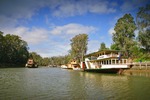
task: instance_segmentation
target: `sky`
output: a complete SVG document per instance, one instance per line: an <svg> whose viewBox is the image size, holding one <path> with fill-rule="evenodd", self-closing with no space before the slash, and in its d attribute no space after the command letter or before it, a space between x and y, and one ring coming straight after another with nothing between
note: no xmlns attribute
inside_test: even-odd
<svg viewBox="0 0 150 100"><path fill-rule="evenodd" d="M71 42L70 40L76 35L86 33L84 34L88 34L89 39L88 40L88 49L87 53L96 52L100 47L100 43L104 42L108 48L113 43L112 38L112 34L114 30L115 25L118 19L129 13L135 18L138 11L139 7L145 6L150 0L0 0L0 31L4 32L4 35L8 34L12 34L20 36L22 40L24 40L28 43L29 51L32 52L36 52L43 57L62 56L66 55L71 48L70 44Z"/></svg>

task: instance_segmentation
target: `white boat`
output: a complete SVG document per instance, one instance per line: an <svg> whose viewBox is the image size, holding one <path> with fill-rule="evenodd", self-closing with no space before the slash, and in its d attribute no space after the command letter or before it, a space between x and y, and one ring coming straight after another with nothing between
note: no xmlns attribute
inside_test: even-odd
<svg viewBox="0 0 150 100"><path fill-rule="evenodd" d="M82 64L82 69L85 71L99 72L106 73L120 73L118 74L123 73L121 72L125 69L128 69L132 67L132 65L131 60L128 59L126 55L125 57L125 53L124 51L108 50L102 50L104 51L100 51L88 54L89 55L85 55L85 64Z"/></svg>
<svg viewBox="0 0 150 100"><path fill-rule="evenodd" d="M61 65L62 70L63 69L67 69L68 67L65 65Z"/></svg>

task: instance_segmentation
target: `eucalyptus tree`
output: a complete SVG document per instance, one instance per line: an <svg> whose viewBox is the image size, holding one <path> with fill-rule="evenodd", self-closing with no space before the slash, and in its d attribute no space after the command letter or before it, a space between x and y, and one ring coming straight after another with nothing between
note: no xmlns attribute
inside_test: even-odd
<svg viewBox="0 0 150 100"><path fill-rule="evenodd" d="M104 50L110 49L109 48L108 49L103 41L100 45L99 51Z"/></svg>
<svg viewBox="0 0 150 100"><path fill-rule="evenodd" d="M139 8L139 12L137 13L136 20L139 32L138 37L138 39L139 41L146 51L150 53L150 4L149 4L144 7Z"/></svg>
<svg viewBox="0 0 150 100"><path fill-rule="evenodd" d="M5 37L5 50L4 52L7 58L7 60L6 58L7 62L12 63L16 63L14 64L19 63L25 63L28 58L28 54L29 55L27 43L18 36L17 35L13 35L7 34Z"/></svg>
<svg viewBox="0 0 150 100"><path fill-rule="evenodd" d="M28 50L28 46L26 42L19 37L20 36L14 35L6 34L4 37L3 32L0 32L0 64L4 64L11 65L11 64L18 65L18 64L20 65L25 64L28 58L29 54Z"/></svg>
<svg viewBox="0 0 150 100"><path fill-rule="evenodd" d="M116 24L114 29L115 31L115 33L113 33L113 40L115 47L116 45L118 49L122 50L129 51L131 48L135 43L134 39L135 37L134 30L135 32L136 26L134 20L134 18L130 15L132 14L125 14L122 18L118 19L117 23Z"/></svg>
<svg viewBox="0 0 150 100"><path fill-rule="evenodd" d="M86 34L79 34L77 35L70 40L71 42L71 50L70 51L72 58L77 60L78 62L83 61L83 58L87 51L88 37L88 35Z"/></svg>
<svg viewBox="0 0 150 100"><path fill-rule="evenodd" d="M113 50L120 50L117 44L111 44L111 45L110 49Z"/></svg>
<svg viewBox="0 0 150 100"><path fill-rule="evenodd" d="M4 53L3 55L4 51L4 39L3 32L0 31L0 62L3 62L4 58L3 60Z"/></svg>

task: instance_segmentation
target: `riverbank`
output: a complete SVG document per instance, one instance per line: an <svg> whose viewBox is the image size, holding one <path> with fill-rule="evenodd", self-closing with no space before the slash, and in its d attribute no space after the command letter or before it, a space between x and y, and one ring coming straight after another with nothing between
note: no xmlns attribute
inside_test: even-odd
<svg viewBox="0 0 150 100"><path fill-rule="evenodd" d="M137 63L139 62L134 62L132 68L130 69L125 70L124 69L123 74L127 75L140 74L149 74L150 77L150 62L143 62Z"/></svg>

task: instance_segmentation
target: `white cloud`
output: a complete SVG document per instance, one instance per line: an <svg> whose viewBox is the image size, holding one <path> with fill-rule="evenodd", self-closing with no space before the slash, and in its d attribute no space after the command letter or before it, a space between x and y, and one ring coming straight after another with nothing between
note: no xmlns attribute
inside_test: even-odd
<svg viewBox="0 0 150 100"><path fill-rule="evenodd" d="M8 34L14 34L20 36L23 40L27 41L28 44L37 44L43 41L47 41L46 40L48 37L48 31L45 29L33 27L34 28L21 27L17 27L15 28L11 28L7 29L9 28L4 29L0 29L6 34L10 33Z"/></svg>
<svg viewBox="0 0 150 100"><path fill-rule="evenodd" d="M98 50L100 46L100 41L96 40L92 40L88 41L88 49L87 54L90 53L98 51Z"/></svg>
<svg viewBox="0 0 150 100"><path fill-rule="evenodd" d="M115 9L110 7L109 9L108 4L109 6L108 2L100 2L96 3L94 5L90 5L89 8L86 9L89 9L90 12L97 13L112 13L116 11Z"/></svg>
<svg viewBox="0 0 150 100"><path fill-rule="evenodd" d="M62 26L56 26L53 30L52 29L50 33L57 35L61 34L66 35L64 34L69 35L74 35L84 33L88 33L86 34L91 33L92 33L96 31L97 29L95 27L91 26L86 26L79 24L72 23Z"/></svg>
<svg viewBox="0 0 150 100"><path fill-rule="evenodd" d="M23 35L24 39L25 40L29 42L30 43L34 44L42 42L47 40L48 38L48 31L44 29L40 28L32 28L32 30L25 33L25 35Z"/></svg>
<svg viewBox="0 0 150 100"><path fill-rule="evenodd" d="M67 54L68 54L68 52L70 49L70 42L63 42L63 41L61 42L57 42L50 40L46 43L47 46L43 48L44 47L42 47L38 49L33 50L37 52L42 56L45 57L59 56L63 56Z"/></svg>
<svg viewBox="0 0 150 100"><path fill-rule="evenodd" d="M100 14L103 13L112 13L116 11L116 8L113 6L115 6L114 4L116 3L112 2L108 2L104 0L85 0L77 1L74 0L70 1L60 2L59 6L56 6L52 9L54 9L53 15L59 17L65 17L77 15L81 15L87 13L87 12Z"/></svg>
<svg viewBox="0 0 150 100"><path fill-rule="evenodd" d="M114 35L112 34L115 33L115 31L113 27L109 29L108 32L110 35Z"/></svg>

